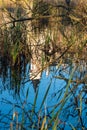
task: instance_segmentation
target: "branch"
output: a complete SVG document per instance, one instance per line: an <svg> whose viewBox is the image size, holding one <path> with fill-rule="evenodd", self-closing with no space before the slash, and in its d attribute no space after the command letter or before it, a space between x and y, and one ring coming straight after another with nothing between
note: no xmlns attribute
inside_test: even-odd
<svg viewBox="0 0 87 130"><path fill-rule="evenodd" d="M2 26L7 25L13 23L14 26L16 24L14 23L27 21L37 20L49 18L58 17L65 17L67 15L45 15L47 16L42 16L34 17L22 18L18 19L14 19L11 21L5 23L2 25L1 23L1 27L4 27Z"/></svg>

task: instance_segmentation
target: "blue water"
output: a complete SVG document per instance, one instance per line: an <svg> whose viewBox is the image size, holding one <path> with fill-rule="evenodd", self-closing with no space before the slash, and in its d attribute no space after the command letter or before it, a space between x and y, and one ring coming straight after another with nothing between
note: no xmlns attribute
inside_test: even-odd
<svg viewBox="0 0 87 130"><path fill-rule="evenodd" d="M64 99L66 101L64 105L61 101L64 97L67 86L67 81L63 79L55 78L57 76L62 76L64 79L64 77L68 79L70 76L70 68L65 69L67 70L62 71L62 68L52 67L50 67L49 74L47 77L46 72L44 70L41 76L40 83L39 83L35 92L34 86L32 82L32 81L29 80L29 75L26 75L26 78L21 80L20 89L17 94L16 92L15 94L15 89L9 89L10 83L9 76L6 80L4 84L3 81L2 77L0 77L0 130L9 130L9 128L12 122L14 124L14 128L15 130L15 125L17 121L20 125L22 121L24 125L24 127L27 129L25 130L32 129L28 127L31 126L32 122L31 122L29 117L31 116L32 110L34 103L36 93L37 91L38 93L36 104L34 107L35 111L34 116L32 116L32 120L35 121L35 120L38 122L37 114L41 106L41 111L40 116L47 114L51 117L51 116L56 114L61 108L61 105L63 105L63 108L59 114L58 116L59 124L58 130L62 129L67 130L71 130L75 128L79 130L81 130L83 124L85 129L87 128L87 122L86 124L87 116L87 104L85 104L85 99L87 98L87 94L83 91L84 86L83 82L82 84L75 85L77 84L75 83L70 84L66 98L66 100ZM48 88L49 88L49 90L46 98L42 107L41 105L46 93ZM56 107L55 110L52 114L51 112L56 105L57 105L57 109ZM75 70L75 78L72 79L75 79L78 75L76 71ZM79 109L81 110L81 113L79 115L78 110ZM80 109L81 99L82 101L82 106ZM26 70L26 73L28 73L28 70ZM77 100L77 105L76 103ZM72 92L71 90L72 88ZM16 115L15 113L16 111Z"/></svg>

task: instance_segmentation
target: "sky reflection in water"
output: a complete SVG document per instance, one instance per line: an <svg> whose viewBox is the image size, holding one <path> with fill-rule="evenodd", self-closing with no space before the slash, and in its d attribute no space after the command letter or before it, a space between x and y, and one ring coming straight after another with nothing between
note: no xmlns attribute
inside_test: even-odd
<svg viewBox="0 0 87 130"><path fill-rule="evenodd" d="M44 105L42 108L43 114L45 111L45 107L47 113L50 117L50 113L54 106L59 103L58 107L55 110L56 113L61 107L61 100L64 96L66 89L67 85L67 81L63 79L54 78L57 76L63 76L61 77L68 79L70 76L70 72L69 74L70 68L71 67L66 67L67 69L63 71L62 70L62 65L60 68L53 66L54 67L49 67L49 75L47 75L47 70L43 71L43 72L41 75L40 83L38 85L36 89L32 81L28 81L29 79L29 65L27 65L26 74L26 79L21 81L20 87L20 91L17 93L15 93L15 88L11 89L8 89L6 86L4 90L4 86L2 81L2 77L0 77L0 126L2 130L4 129L8 129L10 124L13 120L14 123L16 121L14 113L17 112L18 114L18 122L22 122L23 110L27 111L24 113L31 113L31 112L34 102L36 91L38 91L37 104L36 102L35 110L36 114L39 110L43 99L48 87L50 88L48 94L44 103ZM72 86L71 84L68 91L68 95L66 97L66 102L62 110L59 115L60 128L64 128L64 130L68 130L67 129L71 130L70 124L75 127L76 126L77 127L78 125L78 130L81 128L82 124L84 124L85 128L87 127L86 121L87 117L87 104L85 104L85 99L87 98L86 94L87 95L85 91L83 89L83 92L81 91L84 86L84 83L76 86L76 88L75 88L76 83L72 83ZM82 98L82 110L81 119L83 123L81 124L81 121L78 120L80 120L78 115L79 115L77 110L75 109L79 109L75 103L76 99L79 107L80 105L80 101ZM26 121L25 122L26 129L30 129L27 127L31 124L29 124L29 120L27 114L25 116ZM10 79L6 80L5 85L9 86L11 84L7 81ZM78 77L79 73L75 72L76 73L75 76ZM37 120L36 116L35 119ZM73 88L74 86L74 89L71 89ZM78 94L81 93L80 95ZM14 120L11 119L13 119L14 117ZM27 94L28 92L28 96ZM81 98L80 96L81 94Z"/></svg>

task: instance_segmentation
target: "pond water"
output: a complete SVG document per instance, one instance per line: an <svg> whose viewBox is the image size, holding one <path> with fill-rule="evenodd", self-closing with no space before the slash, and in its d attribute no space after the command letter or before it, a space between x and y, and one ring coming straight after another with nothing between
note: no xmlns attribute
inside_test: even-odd
<svg viewBox="0 0 87 130"><path fill-rule="evenodd" d="M0 130L87 130L87 64L86 49L87 37L86 33L83 28L83 24L75 22L75 26L73 26L72 13L72 8L67 7L67 5L59 5L59 11L57 6L53 4L53 5L42 2L36 3L33 11L29 5L28 10L33 12L31 19L31 12L26 14L30 18L26 18L24 9L26 9L23 5L23 17L20 11L20 3L18 8L18 2L16 11L11 12L11 9L8 16L3 13L4 19L4 25L0 30ZM30 21L27 22L27 20L32 20L32 22ZM69 16L71 12L71 18ZM15 21L17 22L13 21L15 16ZM79 15L76 16L80 17ZM6 12L7 15L7 9ZM84 22L84 20L81 21ZM8 21L8 23L5 22ZM82 26L82 28L79 27Z"/></svg>
<svg viewBox="0 0 87 130"><path fill-rule="evenodd" d="M30 68L30 63L27 64L25 68L25 72L24 73L22 72L20 77L22 78L20 80L17 74L15 79L12 75L11 69L9 66L6 71L6 72L0 74L0 128L1 130L18 129L24 129L28 130L35 129L40 129L45 116L46 116L46 121L44 125L49 129L53 129L53 124L57 119L58 123L57 129L60 130L60 129L69 130L75 129L81 130L83 126L85 130L87 127L87 122L86 124L87 116L87 90L86 86L85 77L87 73L86 70L86 66L84 66L85 62L81 62L83 63L79 65L79 68L77 64L66 64L66 63L60 66L56 65L57 66L51 66L42 72L40 78L34 79L30 79L30 72L31 66ZM50 125L50 123L51 119L55 116L55 121L53 120ZM4 70L3 66L1 69ZM17 72L17 67L16 70Z"/></svg>

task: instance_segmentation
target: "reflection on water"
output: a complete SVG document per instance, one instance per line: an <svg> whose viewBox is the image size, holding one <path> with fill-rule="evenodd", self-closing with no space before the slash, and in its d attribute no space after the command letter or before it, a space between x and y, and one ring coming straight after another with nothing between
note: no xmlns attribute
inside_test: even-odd
<svg viewBox="0 0 87 130"><path fill-rule="evenodd" d="M84 61L82 61L80 65L79 63L69 65L68 62L66 65L66 63L60 66L51 66L46 70L43 71L40 75L35 78L31 78L31 74L33 75L34 71L35 68L37 71L36 64L27 64L24 68L24 64L23 63L20 67L20 71L17 65L14 69L9 66L10 65L3 63L1 60L0 65L0 70L2 70L2 73L0 73L0 130L12 128L17 129L17 128L22 129L31 129L34 127L35 129L39 129L41 127L41 123L43 120L44 116L45 113L47 117L47 120L51 120L53 112L55 114L53 115L58 114L58 129L62 129L66 130L68 129L72 130L73 126L77 128L77 129L81 129L82 127L87 128L87 122L86 124L87 116L87 95L86 80L87 74L86 70L86 65ZM72 72L74 67L76 68L70 81L71 73ZM35 96L38 91L38 97ZM36 104L34 104L35 100L36 97ZM41 105L43 101L44 101L43 106ZM34 67L33 71L31 71L33 67ZM39 121L39 117L41 121L40 123ZM50 130L50 128L52 126L48 126ZM61 107L63 109L60 111ZM46 96L45 100L43 100L45 97ZM34 110L34 113L31 111ZM45 95L47 92L47 96ZM14 94L15 91L15 96ZM31 114L33 113L34 115ZM31 125L33 124L34 126ZM22 61L23 62L23 58Z"/></svg>
<svg viewBox="0 0 87 130"><path fill-rule="evenodd" d="M60 129L67 130L87 130L87 124L86 122L87 118L87 70L86 59L85 61L86 55L78 59L77 55L81 56L81 47L85 46L85 42L83 46L79 46L78 48L74 48L73 45L75 42L81 42L77 38L72 31L71 19L68 19L68 10L64 11L62 8L62 11L65 15L64 19L52 18L53 19L43 18L36 20L31 21L33 22L26 22L22 24L16 23L15 27L10 26L9 28L5 27L4 33L0 36L1 40L0 47L0 130L9 130L7 129L14 130L44 130L42 129L48 130L55 129L62 130ZM48 10L49 6L47 3L43 3L45 8L40 8L42 6L42 2L40 6L36 5L34 9L39 9L39 11L32 15L36 15L40 16L45 9L43 16L50 15L50 10ZM4 36L7 32L8 37ZM80 54L76 53L79 49ZM57 14L59 10L55 10ZM8 48L4 48L5 47L6 44ZM73 56L74 52L77 54ZM67 8L66 4L65 6L66 10ZM85 36L83 40L85 41Z"/></svg>
<svg viewBox="0 0 87 130"><path fill-rule="evenodd" d="M53 114L57 119L56 114L58 117L58 124L57 128L58 130L62 129L67 130L67 129L71 130L74 127L79 130L83 128L81 127L87 128L87 122L86 124L87 116L87 67L85 62L81 60L81 63L72 63L68 58L65 63L59 65L58 63L56 66L50 66L42 71L40 69L38 65L40 65L38 61L36 62L32 61L26 64L25 59L26 58L21 57L20 60L21 63L20 66L16 65L14 66L10 66L9 64L9 60L5 59L5 56L2 61L1 59L0 62L0 128L1 130L6 129L6 130L10 128L10 129L14 127L14 129L27 129L25 130L32 129L40 129L44 118L44 115L46 115L46 119L48 124L48 129L52 129L52 124L53 126L54 121L50 124ZM76 68L72 75L73 68Z"/></svg>

